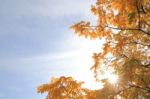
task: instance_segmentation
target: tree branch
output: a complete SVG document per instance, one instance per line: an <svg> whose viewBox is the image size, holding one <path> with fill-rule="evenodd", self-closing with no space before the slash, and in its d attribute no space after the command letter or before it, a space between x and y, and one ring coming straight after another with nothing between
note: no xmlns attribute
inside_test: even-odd
<svg viewBox="0 0 150 99"><path fill-rule="evenodd" d="M150 33L140 28L124 28L114 27L106 25L105 27L104 25L104 28L108 28L118 30L127 30L140 31L145 34L149 35L150 37ZM88 27L86 28L92 27L97 28L95 27L100 27L98 26L87 26L84 28Z"/></svg>
<svg viewBox="0 0 150 99"><path fill-rule="evenodd" d="M140 66L150 69L150 62L149 64L144 65L140 64L142 65Z"/></svg>
<svg viewBox="0 0 150 99"><path fill-rule="evenodd" d="M132 43L141 45L146 46L150 46L150 44L146 44L140 43L136 41L135 41Z"/></svg>
<svg viewBox="0 0 150 99"><path fill-rule="evenodd" d="M130 87L139 88L137 89L148 91L146 92L150 93L150 88L146 88L148 87L144 88L137 85L131 84L129 85Z"/></svg>
<svg viewBox="0 0 150 99"><path fill-rule="evenodd" d="M119 95L120 93L129 89L133 87L132 86L128 86L130 87L124 89L117 92L116 95Z"/></svg>
<svg viewBox="0 0 150 99"><path fill-rule="evenodd" d="M118 30L129 30L140 31L144 33L145 34L150 35L150 33L145 31L140 28L119 28L106 25L105 27Z"/></svg>
<svg viewBox="0 0 150 99"><path fill-rule="evenodd" d="M140 29L141 28L140 15L140 10L138 5L138 1L136 0L136 5L138 16L138 28Z"/></svg>
<svg viewBox="0 0 150 99"><path fill-rule="evenodd" d="M74 97L70 96L70 92L69 94L67 90L61 83L63 89L64 89L66 93L69 98L70 99L76 99Z"/></svg>

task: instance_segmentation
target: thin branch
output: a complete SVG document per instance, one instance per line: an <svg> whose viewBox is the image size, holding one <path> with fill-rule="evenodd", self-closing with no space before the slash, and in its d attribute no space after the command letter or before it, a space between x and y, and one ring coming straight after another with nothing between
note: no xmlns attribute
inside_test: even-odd
<svg viewBox="0 0 150 99"><path fill-rule="evenodd" d="M150 44L144 44L137 41L132 41L134 42L123 43L126 44L138 44L144 46L150 46ZM107 43L111 44L110 43L114 44L118 44L118 43L111 41L107 42Z"/></svg>
<svg viewBox="0 0 150 99"><path fill-rule="evenodd" d="M70 99L77 99L75 98L71 96L70 97L70 93L68 93L67 89L61 84L63 89L64 89L66 93L69 98Z"/></svg>
<svg viewBox="0 0 150 99"><path fill-rule="evenodd" d="M132 87L143 90L148 91L146 92L150 93L150 89L148 88L144 88L140 86L132 84L128 85L131 87Z"/></svg>
<svg viewBox="0 0 150 99"><path fill-rule="evenodd" d="M140 28L124 28L114 27L106 25L105 27L104 25L104 28L108 28L118 30L127 30L140 31L145 34L150 35L150 33ZM92 28L100 27L98 26L86 26L85 28L94 27Z"/></svg>
<svg viewBox="0 0 150 99"><path fill-rule="evenodd" d="M140 65L143 67L148 68L150 69L150 62L149 64L144 65Z"/></svg>
<svg viewBox="0 0 150 99"><path fill-rule="evenodd" d="M132 86L128 86L130 87L124 89L117 92L116 95L119 95L120 93L129 89L133 87Z"/></svg>
<svg viewBox="0 0 150 99"><path fill-rule="evenodd" d="M132 43L141 45L146 46L150 46L150 44L146 44L140 43L136 41L135 41Z"/></svg>
<svg viewBox="0 0 150 99"><path fill-rule="evenodd" d="M148 85L144 80L142 76L141 80L146 86L147 88L148 86Z"/></svg>
<svg viewBox="0 0 150 99"><path fill-rule="evenodd" d="M141 29L138 30L148 35L150 35L150 33L145 31Z"/></svg>
<svg viewBox="0 0 150 99"><path fill-rule="evenodd" d="M145 34L150 35L150 33L145 31L140 28L122 28L114 27L106 25L105 27L118 30L129 30L140 31L144 33Z"/></svg>
<svg viewBox="0 0 150 99"><path fill-rule="evenodd" d="M138 5L138 1L136 0L136 5L138 16L138 28L140 29L141 28L140 15L140 10Z"/></svg>
<svg viewBox="0 0 150 99"><path fill-rule="evenodd" d="M119 30L137 30L138 31L140 29L134 28L124 28L114 27L106 25L105 27L108 28Z"/></svg>

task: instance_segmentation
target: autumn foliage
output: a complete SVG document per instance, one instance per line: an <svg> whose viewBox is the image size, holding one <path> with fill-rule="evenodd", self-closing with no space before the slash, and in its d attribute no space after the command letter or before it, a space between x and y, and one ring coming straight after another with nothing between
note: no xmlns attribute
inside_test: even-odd
<svg viewBox="0 0 150 99"><path fill-rule="evenodd" d="M62 77L49 84L44 84L38 88L38 92L42 93L44 92L48 92L47 99L150 99L150 0L97 0L96 4L91 6L91 10L98 20L96 25L93 25L88 22L82 21L71 26L72 29L76 31L74 32L80 36L83 36L94 40L99 39L105 38L105 43L103 47L103 51L93 54L93 58L95 63L91 68L95 76L95 80L100 83L104 83L104 89L94 90L86 89L81 87L81 83L77 82L71 78ZM108 79L100 79L100 75L105 71L103 69L104 67L108 69L113 68L115 72L119 77L117 84L113 87L108 81Z"/></svg>

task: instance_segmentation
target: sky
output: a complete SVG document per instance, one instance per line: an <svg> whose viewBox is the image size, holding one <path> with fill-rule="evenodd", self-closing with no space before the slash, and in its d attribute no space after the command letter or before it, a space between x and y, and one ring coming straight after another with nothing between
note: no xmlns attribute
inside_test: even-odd
<svg viewBox="0 0 150 99"><path fill-rule="evenodd" d="M95 87L96 83L93 85L94 80L93 77L93 73L89 70L93 63L93 61L91 57L93 52L101 50L102 45L102 41L98 40L92 41L88 39L78 37L69 27L75 23L84 20L89 20L93 23L95 23L96 19L90 11L91 4L94 4L94 0L0 0L0 83L0 99L44 99L45 95L38 94L36 91L37 86L49 82L51 77L67 76L71 76L75 79L79 81L83 81L87 82L84 87Z"/></svg>

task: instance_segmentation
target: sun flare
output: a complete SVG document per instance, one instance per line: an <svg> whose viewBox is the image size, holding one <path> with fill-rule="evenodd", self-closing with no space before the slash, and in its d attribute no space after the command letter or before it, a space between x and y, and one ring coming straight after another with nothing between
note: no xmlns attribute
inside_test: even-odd
<svg viewBox="0 0 150 99"><path fill-rule="evenodd" d="M105 79L109 79L107 80L112 84L113 84L117 83L118 79L118 75L114 73L114 70L112 69L105 71L104 75L103 75Z"/></svg>
<svg viewBox="0 0 150 99"><path fill-rule="evenodd" d="M108 81L113 84L117 83L118 79L118 75L112 74L110 76L109 74Z"/></svg>
<svg viewBox="0 0 150 99"><path fill-rule="evenodd" d="M92 71L90 71L90 67L95 63L92 61L91 60L91 54L92 56L93 52L97 52L101 51L101 49L104 43L105 43L105 39L101 40L103 41L96 40L98 41L85 40L84 42L84 39L80 39L79 41L81 42L71 42L74 44L78 43L78 50L75 52L71 54L75 54L76 61L79 61L74 63L74 64L77 71L73 74L72 75L73 77L79 81L84 81L83 87L93 90L102 89L104 86L104 84L99 82L96 82ZM100 77L100 79L108 79L108 81L112 84L113 84L117 83L118 79L118 74L117 76L114 72L114 69L113 68L109 68L109 69L105 66L102 67L102 68L104 72L104 74L103 75L99 75ZM112 54L107 55L109 56ZM100 47L97 47L98 46Z"/></svg>

